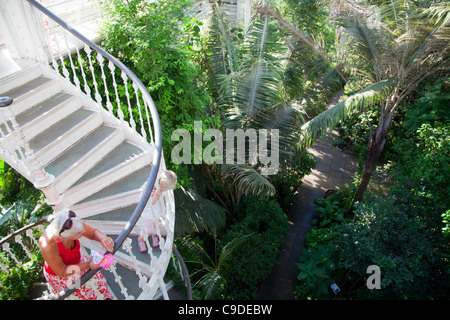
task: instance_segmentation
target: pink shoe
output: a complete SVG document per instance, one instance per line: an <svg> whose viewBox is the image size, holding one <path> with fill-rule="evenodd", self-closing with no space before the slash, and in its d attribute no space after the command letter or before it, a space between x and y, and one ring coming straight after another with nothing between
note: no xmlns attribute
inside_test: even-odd
<svg viewBox="0 0 450 320"><path fill-rule="evenodd" d="M159 237L156 235L152 235L152 246L154 247L158 247L159 245Z"/></svg>
<svg viewBox="0 0 450 320"><path fill-rule="evenodd" d="M147 250L147 248L144 240L139 240L138 238L138 245L139 251L145 253Z"/></svg>

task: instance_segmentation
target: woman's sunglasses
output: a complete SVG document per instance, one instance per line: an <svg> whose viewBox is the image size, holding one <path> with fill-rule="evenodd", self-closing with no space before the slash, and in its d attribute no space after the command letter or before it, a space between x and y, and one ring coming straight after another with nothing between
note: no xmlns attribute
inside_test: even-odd
<svg viewBox="0 0 450 320"><path fill-rule="evenodd" d="M59 233L61 236L61 233L72 228L73 224L72 220L71 219L76 217L76 215L73 211L69 211L69 215L68 213L69 218L65 221Z"/></svg>

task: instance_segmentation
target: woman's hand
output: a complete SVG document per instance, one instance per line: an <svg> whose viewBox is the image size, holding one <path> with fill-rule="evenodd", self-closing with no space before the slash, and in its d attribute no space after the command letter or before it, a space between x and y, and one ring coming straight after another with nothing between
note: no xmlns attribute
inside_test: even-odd
<svg viewBox="0 0 450 320"><path fill-rule="evenodd" d="M100 268L100 267L95 265L93 261L93 259L91 259L87 262L89 262L89 268L93 270L96 270Z"/></svg>
<svg viewBox="0 0 450 320"><path fill-rule="evenodd" d="M85 223L84 225L85 229L85 234L83 235L89 239L100 242L103 248L111 253L114 249L114 241L109 237L104 234L99 230L93 227L92 227Z"/></svg>
<svg viewBox="0 0 450 320"><path fill-rule="evenodd" d="M105 250L112 252L114 248L114 240L113 242L112 238L105 236L100 242Z"/></svg>

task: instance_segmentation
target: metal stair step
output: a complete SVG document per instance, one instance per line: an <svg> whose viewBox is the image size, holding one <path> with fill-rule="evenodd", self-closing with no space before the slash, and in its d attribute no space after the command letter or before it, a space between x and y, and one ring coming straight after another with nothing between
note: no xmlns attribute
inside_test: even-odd
<svg viewBox="0 0 450 320"><path fill-rule="evenodd" d="M97 200L104 198L108 198L117 195L128 192L133 190L137 190L143 187L147 181L150 174L151 168L151 164L133 173L98 192L92 195L77 203L77 205Z"/></svg>
<svg viewBox="0 0 450 320"><path fill-rule="evenodd" d="M85 137L74 145L45 167L46 171L56 177L60 175L65 171L74 165L85 155L96 147L115 131L117 129L108 126L102 125L87 136Z"/></svg>
<svg viewBox="0 0 450 320"><path fill-rule="evenodd" d="M18 87L12 89L6 92L2 93L3 96L9 96L13 98L15 102L11 105L11 109L16 116L28 110L37 104L47 99L61 91L62 87L60 82L49 77L41 76Z"/></svg>
<svg viewBox="0 0 450 320"><path fill-rule="evenodd" d="M28 110L23 112L16 116L16 120L20 126L24 126L33 120L47 113L54 108L70 99L73 96L67 93L61 92L57 94L42 102L37 104Z"/></svg>
<svg viewBox="0 0 450 320"><path fill-rule="evenodd" d="M30 141L30 147L36 152L38 152L50 144L55 141L68 132L77 125L84 120L85 120L95 112L90 110L81 108L83 109L78 110L73 114L72 114L55 124L50 128L46 130L42 133Z"/></svg>
<svg viewBox="0 0 450 320"><path fill-rule="evenodd" d="M1 94L3 96L8 96L16 100L36 90L41 86L51 81L52 81L52 79L47 77L41 76L39 77L34 79L25 83L25 84L21 85Z"/></svg>
<svg viewBox="0 0 450 320"><path fill-rule="evenodd" d="M128 142L124 141L112 151L101 161L90 170L72 186L76 186L90 180L115 167L130 160L138 155L143 153L142 149Z"/></svg>
<svg viewBox="0 0 450 320"><path fill-rule="evenodd" d="M133 206L128 206L121 208L116 209L108 212L102 213L97 215L84 218L84 220L88 220L87 221L91 220L110 221L114 221L127 222L133 213L136 207L136 205L131 205Z"/></svg>

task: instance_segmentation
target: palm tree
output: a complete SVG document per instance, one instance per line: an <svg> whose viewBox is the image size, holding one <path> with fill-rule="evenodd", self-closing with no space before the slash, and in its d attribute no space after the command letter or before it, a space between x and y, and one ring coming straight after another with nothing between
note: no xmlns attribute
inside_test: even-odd
<svg viewBox="0 0 450 320"><path fill-rule="evenodd" d="M279 130L279 150L280 164L288 166L296 159L298 152L295 145L299 138L298 134L305 115L302 103L288 94L284 81L287 63L292 53L286 40L275 20L267 16L256 15L252 17L251 25L245 33L232 29L227 18L222 12L220 6L214 3L210 26L207 64L208 68L208 88L212 98L211 111L219 115L224 133L226 129L252 129ZM269 180L258 172L262 164L237 164L210 165L205 170L209 172L210 180L219 179L224 189L224 197L228 208L231 212L243 195L250 193L268 196L274 195L275 190Z"/></svg>
<svg viewBox="0 0 450 320"><path fill-rule="evenodd" d="M377 103L381 111L377 129L370 133L367 156L361 178L355 195L354 202L361 200L386 142L386 138L395 116L405 98L411 94L419 83L431 75L440 72L448 75L449 61L449 34L450 6L446 4L435 4L426 9L420 8L415 1L387 1L379 5L365 6L350 0L336 0L331 2L334 22L341 27L340 46L342 50L338 60L352 73L351 86L353 93L345 100L304 124L301 129L302 135L300 146L308 147L322 134L355 111L363 112L367 108L376 107ZM303 42L314 52L320 55L320 48L312 43L306 36L299 37L297 32L293 32ZM287 22L266 7L264 10L280 21L286 26ZM361 89L353 91L357 86Z"/></svg>
<svg viewBox="0 0 450 320"><path fill-rule="evenodd" d="M174 191L176 207L175 209L177 222L175 226L175 233L177 237L181 237L187 234L191 234L203 231L208 231L210 232L225 225L228 212L226 208L215 202L205 198L199 194L191 190L186 190L181 184L180 187Z"/></svg>
<svg viewBox="0 0 450 320"><path fill-rule="evenodd" d="M231 271L230 262L233 254L252 234L247 235L241 235L235 238L220 248L217 239L214 239L214 257L211 257L206 251L202 245L200 245L193 240L191 236L187 236L179 240L177 246L185 258L186 263L200 266L190 277L198 279L195 284L197 287L201 289L202 298L206 300L209 299L217 299L223 291L226 283L226 274Z"/></svg>

